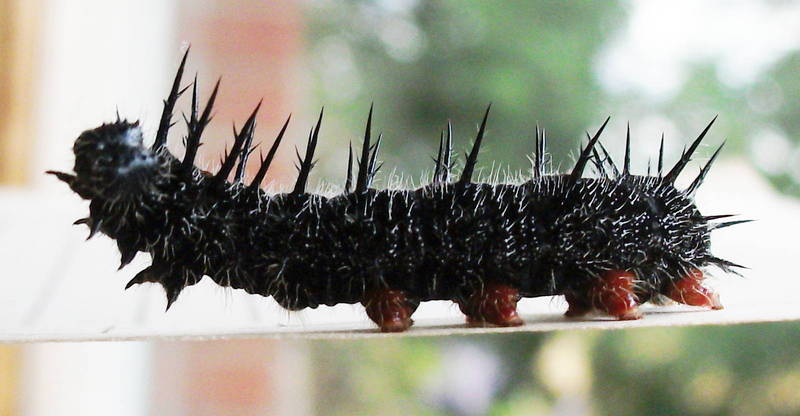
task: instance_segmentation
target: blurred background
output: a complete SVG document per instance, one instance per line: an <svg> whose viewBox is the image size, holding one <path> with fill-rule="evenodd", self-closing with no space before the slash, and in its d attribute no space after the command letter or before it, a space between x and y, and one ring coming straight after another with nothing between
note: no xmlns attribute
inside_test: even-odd
<svg viewBox="0 0 800 416"><path fill-rule="evenodd" d="M163 315L163 294L143 287L116 299L127 279L115 270L116 255L106 242L81 243L86 230L65 230L87 207L60 184L41 173L47 169L70 170L72 141L82 131L121 116L140 120L150 136L156 130L163 100L183 50L192 43L187 74L197 73L205 97L218 76L223 78L215 117L202 148L205 166L213 170L230 134L230 122L240 123L262 97L266 103L259 116L257 137L268 145L290 112L294 120L268 180L278 189L296 178L290 159L322 104L326 115L314 178L322 189L342 189L349 140L359 145L369 104L375 102L377 129L386 133L381 156L386 162L376 186L415 186L429 179L439 133L449 118L454 124L457 152L465 152L487 103L493 102L488 137L479 162L484 177L528 172L534 125L546 127L555 164L568 166L585 131L595 129L608 114L613 116L604 144L621 160L626 121L632 123L634 168L643 173L665 133L667 160L676 160L683 146L716 115L720 116L700 160L725 138L728 143L700 205L759 217L762 232L738 230L713 243L753 268L758 278L781 275L786 281L755 280L767 299L776 292L797 293L794 281L800 163L800 2L783 0L679 2L631 1L581 2L445 0L316 1L0 0L0 240L6 272L0 290L0 325L5 333L49 332L88 328L98 333L146 321L154 326L183 317L222 327L237 312L258 323L286 315L277 309L257 309L226 291L207 289L213 299L225 298L226 315L201 316L206 298L189 290L168 315ZM792 322L722 327L674 328L345 341L171 341L0 345L0 415L276 414L289 415L409 414L441 415L800 414L800 326ZM174 153L182 154L180 122L170 141Z"/></svg>

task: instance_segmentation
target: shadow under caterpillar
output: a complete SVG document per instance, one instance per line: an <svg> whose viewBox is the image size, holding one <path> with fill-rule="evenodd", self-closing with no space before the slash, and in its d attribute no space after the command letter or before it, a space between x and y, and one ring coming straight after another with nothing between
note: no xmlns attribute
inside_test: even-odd
<svg viewBox="0 0 800 416"><path fill-rule="evenodd" d="M545 156L545 136L537 127L532 178L521 184L472 183L472 177L489 115L488 107L459 178L451 174L452 128L441 136L431 184L412 190L376 190L370 186L380 166L377 157L382 137L373 140L371 107L355 174L351 145L344 193L330 198L305 192L322 124L323 112L310 133L304 157L299 156L298 178L292 192L271 195L259 189L288 125L286 121L250 183L244 183L245 168L252 150L258 106L235 135L235 142L215 175L196 169L193 163L218 92L219 81L202 110L198 108L197 82L180 88L188 51L181 62L167 99L153 145L145 148L139 123L120 120L83 132L74 143L74 174L50 171L90 204L90 216L75 222L115 239L121 253L121 269L140 252L150 253L153 264L137 274L126 286L155 281L165 288L168 310L183 289L208 276L218 284L273 298L289 311L343 303L361 303L382 331L403 331L411 326L413 312L421 301L446 300L456 302L471 324L509 326L523 324L515 309L521 297L564 295L569 305L567 316L581 316L594 310L621 319L640 319L638 304L664 297L689 305L722 309L718 295L702 284L704 267L716 266L729 273L741 266L710 254L710 231L745 221L712 222L730 215L703 216L692 199L723 146L719 147L688 188L679 191L673 184L714 123L713 119L670 170L664 170L662 137L656 175L639 176L630 173L630 131L623 165L620 170L599 142L608 118L589 140L569 173L551 174ZM192 92L185 158L178 160L165 147L176 101L191 86ZM582 177L589 162L594 165L598 177Z"/></svg>

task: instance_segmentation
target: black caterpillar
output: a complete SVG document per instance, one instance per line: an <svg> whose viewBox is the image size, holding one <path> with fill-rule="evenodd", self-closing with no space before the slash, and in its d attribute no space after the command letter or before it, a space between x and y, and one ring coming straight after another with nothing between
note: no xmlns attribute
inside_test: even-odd
<svg viewBox="0 0 800 416"><path fill-rule="evenodd" d="M702 270L711 264L731 273L738 265L710 254L710 231L744 221L710 222L727 216L701 216L692 198L725 143L722 143L688 188L680 191L673 184L713 124L713 119L668 172L663 170L663 137L655 176L630 174L630 130L621 172L598 141L608 118L581 150L574 168L567 174L548 174L544 134L537 129L532 177L521 185L471 183L489 112L488 107L459 179L451 180L452 129L441 136L431 184L414 190L376 190L370 186L380 166L377 157L382 138L372 141L370 109L355 179L351 146L344 194L329 198L305 192L324 113L310 132L304 157L298 153L299 175L292 192L270 195L259 189L288 125L288 118L249 185L243 182L245 166L252 151L257 107L246 121L216 175L196 169L193 162L217 94L219 81L202 110L198 108L197 82L192 83L191 111L187 122L186 155L181 161L165 149L176 100L190 87L180 88L188 51L181 62L167 99L153 146L144 148L140 126L121 119L81 133L74 144L74 174L50 171L84 199L90 200L90 217L76 221L116 240L121 253L121 269L140 251L152 255L152 265L137 274L126 286L153 281L165 287L168 309L183 289L208 276L218 284L273 298L289 311L359 301L383 331L403 331L412 324L411 315L420 301L449 300L456 302L472 324L521 325L515 304L522 297L565 295L569 305L568 316L580 316L595 309L620 319L639 319L638 304L666 297L687 304L721 309L718 296L701 284ZM590 161L598 173L596 179L581 176Z"/></svg>

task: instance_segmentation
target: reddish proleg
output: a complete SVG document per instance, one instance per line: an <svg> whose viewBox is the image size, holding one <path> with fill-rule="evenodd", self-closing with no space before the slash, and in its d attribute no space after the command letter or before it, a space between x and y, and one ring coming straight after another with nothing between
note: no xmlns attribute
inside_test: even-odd
<svg viewBox="0 0 800 416"><path fill-rule="evenodd" d="M609 270L581 290L571 290L564 293L569 306L568 310L565 315L569 317L577 317L582 316L594 309L601 311L620 320L630 320L639 319L643 316L638 310L638 299L633 289L635 276L632 272L621 270Z"/></svg>
<svg viewBox="0 0 800 416"><path fill-rule="evenodd" d="M671 283L667 290L666 295L674 301L688 305L695 306L709 307L715 310L724 309L717 293L706 287L701 283L705 278L701 270L694 269L686 276Z"/></svg>
<svg viewBox="0 0 800 416"><path fill-rule="evenodd" d="M466 315L468 324L479 326L487 325L506 326L519 326L524 323L516 311L516 306L521 297L518 290L510 286L504 284L493 282L489 282L480 290L475 292L465 300L458 301L459 308Z"/></svg>
<svg viewBox="0 0 800 416"><path fill-rule="evenodd" d="M382 332L402 332L409 328L413 323L411 316L417 307L417 303L411 302L403 291L388 289L380 289L368 292L362 302L365 307L368 317L377 324Z"/></svg>

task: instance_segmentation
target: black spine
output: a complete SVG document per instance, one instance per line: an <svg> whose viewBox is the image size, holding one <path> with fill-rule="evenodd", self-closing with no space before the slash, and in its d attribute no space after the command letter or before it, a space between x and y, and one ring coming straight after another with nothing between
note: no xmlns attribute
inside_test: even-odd
<svg viewBox="0 0 800 416"><path fill-rule="evenodd" d="M190 171L192 167L198 150L201 145L201 140L203 132L206 127L210 122L212 118L211 112L217 96L221 79L218 79L213 90L201 115L198 118L197 95L197 81L196 76L193 85L192 107L190 119L187 120L188 134L186 140L186 152L181 167L184 172Z"/></svg>
<svg viewBox="0 0 800 416"><path fill-rule="evenodd" d="M370 146L373 111L374 104L370 106L370 107L365 129L364 139L362 145L362 150L361 157L358 163L359 169L356 184L356 193L365 193L368 187L368 178L369 174L368 167L370 156Z"/></svg>
<svg viewBox="0 0 800 416"><path fill-rule="evenodd" d="M180 84L184 71L190 48L187 48L179 66L168 97L164 102L164 106L162 114L154 143L152 147L154 151L159 151L165 146L169 129L173 126L172 118L175 105L178 99L186 89L180 90Z"/></svg>
<svg viewBox="0 0 800 416"><path fill-rule="evenodd" d="M575 166L569 176L568 184L571 186L575 185L582 176L585 167L592 154L592 150L598 141L604 129L610 120L609 116L590 140L586 147L584 148L579 156Z"/></svg>
<svg viewBox="0 0 800 416"><path fill-rule="evenodd" d="M304 193L308 178L311 170L316 163L313 159L318 139L324 112L324 107L320 112L318 120L315 126L310 133L305 155L304 159L298 156L300 164L298 179L292 192L293 195L298 195Z"/></svg>
<svg viewBox="0 0 800 416"><path fill-rule="evenodd" d="M697 138L691 145L687 151L684 151L680 159L668 173L664 176L663 181L666 183L672 184L691 159L692 156L718 117L715 116L711 121L704 129Z"/></svg>
<svg viewBox="0 0 800 416"><path fill-rule="evenodd" d="M491 104L489 104L486 110L480 126L478 132L477 136L471 151L468 155L466 160L464 169L458 183L463 185L471 182L474 169L476 165L480 148L485 132L486 125L489 113L491 108Z"/></svg>
<svg viewBox="0 0 800 416"><path fill-rule="evenodd" d="M269 151L266 158L261 158L261 164L249 187L252 189L256 189L260 187L260 185L265 177L268 170L280 145L282 139L285 133L292 116L290 114L278 134Z"/></svg>

